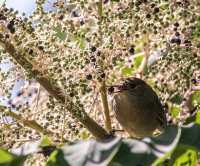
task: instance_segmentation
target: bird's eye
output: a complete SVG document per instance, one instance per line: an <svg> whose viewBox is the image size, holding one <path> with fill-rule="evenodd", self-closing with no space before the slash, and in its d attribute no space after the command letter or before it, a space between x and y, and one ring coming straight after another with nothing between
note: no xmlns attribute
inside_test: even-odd
<svg viewBox="0 0 200 166"><path fill-rule="evenodd" d="M108 88L108 93L111 94L114 92L114 87L112 86Z"/></svg>
<svg viewBox="0 0 200 166"><path fill-rule="evenodd" d="M128 79L124 82L124 86L129 88L134 89L136 86L135 82L133 80L129 79Z"/></svg>

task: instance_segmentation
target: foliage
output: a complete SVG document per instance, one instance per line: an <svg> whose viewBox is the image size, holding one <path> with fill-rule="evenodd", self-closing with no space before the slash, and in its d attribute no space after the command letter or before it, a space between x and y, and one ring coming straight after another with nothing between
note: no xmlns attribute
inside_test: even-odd
<svg viewBox="0 0 200 166"><path fill-rule="evenodd" d="M180 165L180 162L190 159L193 164L197 162L197 153L199 146L196 138L199 138L198 125L178 129L178 124L183 123L187 124L191 122L199 124L200 82L200 56L199 52L200 46L199 34L200 30L200 2L196 0L171 1L167 0L121 0L106 0L92 1L78 0L68 1L60 0L52 4L54 10L46 12L43 8L44 0L36 0L37 7L34 13L28 17L19 15L17 11L7 8L4 4L0 8L0 62L10 61L11 65L9 72L0 71L0 94L8 100L0 110L0 145L5 149L10 149L23 145L27 142L35 140L40 140L43 135L47 135L40 147L37 143L34 152L44 151L46 146L53 151L47 163L51 165L71 163L71 153L73 159L72 151L79 152L81 157L76 162L80 164L85 162L90 152L76 150L92 146L91 155L92 159L108 163L112 160L113 165L127 164L130 158L148 165L159 157L163 157L155 161L158 165L167 160L155 150L162 150L158 142L173 140L177 143L164 152L174 165ZM157 137L142 140L116 139L107 143L103 143L93 140L78 143L70 146L66 145L54 151L55 145L82 139L88 139L94 136L100 139L107 138L112 129L118 129L119 125L113 117L108 105L110 98L107 93L107 87L118 85L121 80L133 76L139 76L150 84L156 91L160 97L166 109L169 123L173 123L175 127L168 127L169 131ZM21 164L29 153L21 155L19 158L2 149L0 153L4 156L1 162L8 165L14 162ZM13 89L19 80L24 80L26 84L13 95ZM143 150L141 146L145 147L144 154L139 153ZM125 150L129 155L122 157ZM168 132L176 128L178 132ZM61 163L57 163L57 157Z"/></svg>
<svg viewBox="0 0 200 166"><path fill-rule="evenodd" d="M70 144L66 144L59 148L55 149L49 144L43 145L44 140L41 141L41 143L28 143L26 146L24 145L16 149L11 150L12 154L2 150L1 155L2 156L1 161L2 166L8 164L12 165L13 159L10 158L14 158L20 160L20 161L33 153L41 153L46 156L47 154L49 157L47 162L47 166L53 166L60 165L58 166L71 165L79 166L88 165L125 165L129 166L144 165L163 165L165 162L165 165L180 165L186 163L193 165L197 165L197 152L199 152L200 147L199 140L200 136L199 132L200 126L193 124L187 125L182 127L170 126L166 129L165 133L155 138L145 138L141 140L133 139L123 139L118 137L112 138L102 141L98 141L93 139L86 141L80 141ZM191 140L187 135L192 135L196 136ZM172 155L172 161L167 159ZM28 144L32 147L27 148ZM194 135L193 133L197 133L199 134Z"/></svg>

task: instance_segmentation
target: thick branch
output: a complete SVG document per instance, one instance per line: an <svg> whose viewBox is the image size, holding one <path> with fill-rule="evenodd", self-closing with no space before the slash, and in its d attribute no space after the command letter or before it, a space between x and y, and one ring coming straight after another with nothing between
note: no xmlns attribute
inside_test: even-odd
<svg viewBox="0 0 200 166"><path fill-rule="evenodd" d="M103 81L102 84L100 91L102 102L104 110L105 124L106 130L109 132L111 132L112 128L111 125L111 121L109 113L109 108L108 104L107 95L105 81Z"/></svg>
<svg viewBox="0 0 200 166"><path fill-rule="evenodd" d="M1 37L0 35L0 42L3 46L6 52L8 52L12 58L28 72L46 89L49 93L51 95L57 99L61 104L65 105L65 103L67 103L69 107L67 109L71 114L74 117L86 127L96 138L101 139L107 138L108 135L106 131L92 119L88 116L88 115L84 110L80 110L76 105L76 104L71 101L69 97L66 100L66 96L62 94L62 89L58 87L58 86L51 82L51 79L48 78L43 76L40 72L36 70L32 71L32 65L23 55L19 54L12 44L7 41L4 40L2 35Z"/></svg>

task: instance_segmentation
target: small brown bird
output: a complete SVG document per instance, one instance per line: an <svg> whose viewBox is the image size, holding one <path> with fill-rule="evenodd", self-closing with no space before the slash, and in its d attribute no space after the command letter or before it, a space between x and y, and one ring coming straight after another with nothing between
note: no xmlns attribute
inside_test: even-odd
<svg viewBox="0 0 200 166"><path fill-rule="evenodd" d="M117 92L113 92L112 107L115 113L116 117L116 118L123 128L128 132L131 137L140 138L148 136L151 136L156 129L163 130L167 124L166 115L161 104L159 99L157 95L149 85L142 80L134 77L135 78L129 78L125 80L122 84L123 85L115 86L116 89L117 87ZM114 88L111 89L114 90Z"/></svg>

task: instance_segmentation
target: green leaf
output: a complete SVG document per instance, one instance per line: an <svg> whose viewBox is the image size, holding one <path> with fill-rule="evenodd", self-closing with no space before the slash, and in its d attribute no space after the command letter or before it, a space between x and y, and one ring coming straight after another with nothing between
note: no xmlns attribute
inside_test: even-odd
<svg viewBox="0 0 200 166"><path fill-rule="evenodd" d="M134 61L133 66L134 64L135 69L138 69L140 66L143 60L144 56L145 55L141 54L139 55L135 57L134 56Z"/></svg>
<svg viewBox="0 0 200 166"><path fill-rule="evenodd" d="M193 115L186 119L185 124L187 124L191 123L200 124L200 110L198 111Z"/></svg>
<svg viewBox="0 0 200 166"><path fill-rule="evenodd" d="M58 27L53 27L53 31L54 31L57 33L55 34L56 36L57 37L61 40L65 40L67 35L64 31L63 33L60 26L56 26Z"/></svg>
<svg viewBox="0 0 200 166"><path fill-rule="evenodd" d="M198 111L197 112L195 118L195 123L200 125L200 110Z"/></svg>
<svg viewBox="0 0 200 166"><path fill-rule="evenodd" d="M192 105L195 106L200 104L200 91L196 91L192 96Z"/></svg>
<svg viewBox="0 0 200 166"><path fill-rule="evenodd" d="M197 160L197 156L196 152L200 150L200 125L192 123L191 124L178 127L174 125L167 126L164 133L156 137L147 137L141 140L135 139L122 139L117 137L108 139L107 140L99 141L93 139L85 141L81 141L70 144L65 145L59 149L53 151L48 159L47 166L76 166L91 165L102 166L106 165L113 166L135 166L142 165L146 166L151 165L156 166L160 166L167 165L165 166L178 165L188 163L195 166ZM0 153L1 161L0 165L7 166L11 166L13 165L20 166L24 163L25 158L24 154L29 154L22 151L19 157L11 154L1 149Z"/></svg>
<svg viewBox="0 0 200 166"><path fill-rule="evenodd" d="M125 67L124 68L123 67L121 71L124 76L129 76L133 74L134 69L133 68Z"/></svg>
<svg viewBox="0 0 200 166"><path fill-rule="evenodd" d="M10 162L13 160L13 155L12 155L8 152L2 149L0 149L0 164Z"/></svg>
<svg viewBox="0 0 200 166"><path fill-rule="evenodd" d="M173 104L172 105L170 109L170 115L174 118L175 118L179 115L180 111L181 111L180 106Z"/></svg>
<svg viewBox="0 0 200 166"><path fill-rule="evenodd" d="M48 159L47 164L45 165L50 166L70 166L68 162L65 160L63 151L61 150L57 150L53 152L52 152L49 158Z"/></svg>
<svg viewBox="0 0 200 166"><path fill-rule="evenodd" d="M26 156L15 156L15 155L8 152L6 150L0 149L0 166L23 166L23 164L26 158Z"/></svg>
<svg viewBox="0 0 200 166"><path fill-rule="evenodd" d="M178 166L185 165L192 166L196 166L197 164L197 151L193 149L193 148L189 146L179 145L176 149L172 155L172 157L170 161L169 165Z"/></svg>
<svg viewBox="0 0 200 166"><path fill-rule="evenodd" d="M80 134L81 139L85 140L89 138L90 134L86 129L84 129L80 132L79 136Z"/></svg>
<svg viewBox="0 0 200 166"><path fill-rule="evenodd" d="M51 140L49 140L51 139L46 136L44 136L40 144L41 147L48 146L49 146L53 144Z"/></svg>

